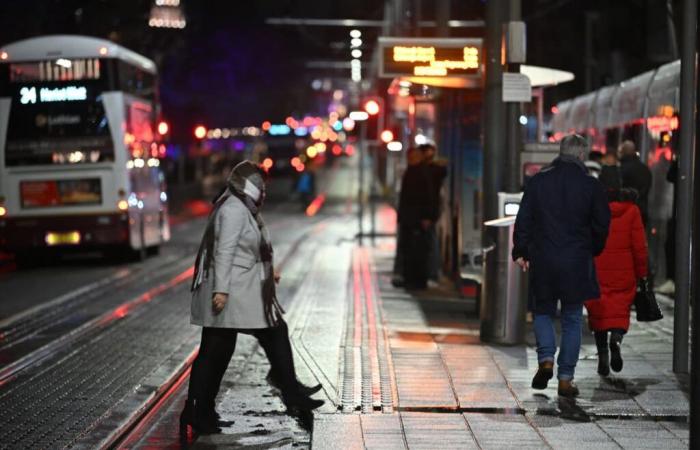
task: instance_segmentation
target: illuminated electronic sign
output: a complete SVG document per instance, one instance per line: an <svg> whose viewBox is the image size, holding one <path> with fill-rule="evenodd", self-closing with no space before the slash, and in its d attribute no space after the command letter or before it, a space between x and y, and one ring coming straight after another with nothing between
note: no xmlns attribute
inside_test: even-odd
<svg viewBox="0 0 700 450"><path fill-rule="evenodd" d="M25 86L21 88L19 92L20 96L20 103L24 105L30 104L56 102L84 101L87 100L87 88L83 86L48 87Z"/></svg>
<svg viewBox="0 0 700 450"><path fill-rule="evenodd" d="M380 37L379 42L381 59L380 64L380 77L412 76L417 77L480 77L480 72L482 40L477 38L406 38Z"/></svg>

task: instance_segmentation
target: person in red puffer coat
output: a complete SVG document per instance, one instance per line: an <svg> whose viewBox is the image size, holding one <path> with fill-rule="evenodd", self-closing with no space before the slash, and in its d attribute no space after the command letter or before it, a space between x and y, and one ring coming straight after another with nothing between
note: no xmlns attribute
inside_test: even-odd
<svg viewBox="0 0 700 450"><path fill-rule="evenodd" d="M621 372L623 364L620 347L624 334L629 330L631 305L634 301L638 280L648 276L648 253L645 232L640 211L636 203L637 192L632 189L608 189L609 205L612 217L608 238L604 250L594 261L601 294L600 298L587 301L585 305L588 311L589 325L594 334L598 351L598 373L603 376L609 375L611 367L614 372ZM611 337L608 343L608 333Z"/></svg>

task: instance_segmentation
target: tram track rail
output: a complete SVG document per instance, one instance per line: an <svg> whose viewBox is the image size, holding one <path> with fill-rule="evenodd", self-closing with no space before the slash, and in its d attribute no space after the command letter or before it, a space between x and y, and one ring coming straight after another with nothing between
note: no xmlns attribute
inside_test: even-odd
<svg viewBox="0 0 700 450"><path fill-rule="evenodd" d="M2 328L3 339L0 343L0 351L6 364L0 368L0 387L15 376L23 369L41 361L61 348L70 344L91 329L106 325L112 317L158 294L164 285L174 278L182 277L185 269L191 262L182 260L182 255L178 254L168 260L153 272L139 272L107 279L104 283L91 286L92 290L79 289L70 295L60 298L61 302L54 302L37 309ZM155 288L144 290L143 285L156 284ZM124 296L130 299L124 302Z"/></svg>

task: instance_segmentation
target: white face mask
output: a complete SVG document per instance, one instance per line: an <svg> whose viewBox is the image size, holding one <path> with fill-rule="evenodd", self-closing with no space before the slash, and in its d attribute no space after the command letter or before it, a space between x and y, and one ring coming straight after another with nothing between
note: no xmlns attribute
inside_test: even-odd
<svg viewBox="0 0 700 450"><path fill-rule="evenodd" d="M257 202L260 200L262 193L260 189L256 186L249 180L246 179L244 189L244 193L250 197L253 201Z"/></svg>

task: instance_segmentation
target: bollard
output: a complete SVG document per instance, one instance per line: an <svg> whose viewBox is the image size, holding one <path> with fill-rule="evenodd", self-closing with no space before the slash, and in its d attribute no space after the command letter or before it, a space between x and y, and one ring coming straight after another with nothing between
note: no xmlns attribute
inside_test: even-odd
<svg viewBox="0 0 700 450"><path fill-rule="evenodd" d="M523 273L518 265L513 262L511 258L512 239L515 220L513 216L489 221L484 223L487 242L492 242L493 246L485 252L483 267L483 283L481 291L481 301L480 318L481 322L480 333L481 340L485 342L507 345L517 345L525 342L525 332L527 301L527 278Z"/></svg>

